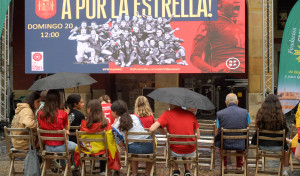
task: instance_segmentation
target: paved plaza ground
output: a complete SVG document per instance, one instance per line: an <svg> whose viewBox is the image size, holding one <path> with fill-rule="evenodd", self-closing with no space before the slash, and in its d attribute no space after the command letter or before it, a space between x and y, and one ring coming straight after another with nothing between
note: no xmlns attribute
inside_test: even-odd
<svg viewBox="0 0 300 176"><path fill-rule="evenodd" d="M1 146L0 165L0 176L6 176L8 175L9 167L9 158L6 151L2 151L2 150L6 150L5 143L2 137L2 141L0 141ZM220 174L220 159L219 154L220 153L216 152L215 167L211 172L208 167L205 167L199 168L199 176L219 176ZM157 170L156 175L159 176L164 176L168 175L168 168L166 168L164 164L156 164ZM271 167L275 169L278 165L278 161L268 161L267 163L267 167ZM23 161L16 161L16 169L20 171L21 170L23 170ZM236 159L232 158L230 160L229 158L229 163L233 163L228 166L228 168L234 168L235 166L235 160ZM249 167L248 171L248 175L255 175L254 172L254 168ZM126 168L123 168L121 172L120 176L126 176ZM183 165L180 165L181 173L185 172L183 171ZM291 172L290 175L298 175L298 171L297 171L292 174ZM209 153L207 152L209 151L203 151L200 153L205 154ZM79 173L78 171L78 175L80 175ZM252 152L248 153L251 154L251 153Z"/></svg>

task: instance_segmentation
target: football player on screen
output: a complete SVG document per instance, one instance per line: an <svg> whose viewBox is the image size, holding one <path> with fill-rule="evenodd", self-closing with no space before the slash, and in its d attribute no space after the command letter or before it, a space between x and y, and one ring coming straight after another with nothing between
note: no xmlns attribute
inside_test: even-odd
<svg viewBox="0 0 300 176"><path fill-rule="evenodd" d="M214 73L221 72L244 73L245 69L245 30L244 25L237 24L237 19L240 12L241 0L219 0L218 21L203 21L199 26L194 41L192 52L190 59L193 65L201 70L205 73L216 72Z"/></svg>

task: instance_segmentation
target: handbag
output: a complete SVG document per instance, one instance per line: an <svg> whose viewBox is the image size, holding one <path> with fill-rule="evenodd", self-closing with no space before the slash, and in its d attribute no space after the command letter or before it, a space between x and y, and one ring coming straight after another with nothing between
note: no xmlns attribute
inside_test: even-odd
<svg viewBox="0 0 300 176"><path fill-rule="evenodd" d="M29 129L29 151L24 161L24 176L39 176L41 175L41 171L39 161L38 154L35 148L35 145L33 145L33 151L31 148L31 140L30 138L31 134Z"/></svg>

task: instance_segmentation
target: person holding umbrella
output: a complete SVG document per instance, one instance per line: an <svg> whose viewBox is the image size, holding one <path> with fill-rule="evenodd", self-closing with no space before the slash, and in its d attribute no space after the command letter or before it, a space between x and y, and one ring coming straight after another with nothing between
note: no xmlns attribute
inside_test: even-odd
<svg viewBox="0 0 300 176"><path fill-rule="evenodd" d="M182 109L180 106L176 105L169 104L170 110L168 110L162 114L156 122L150 127L149 131L152 132L156 131L158 129L160 133L164 133L164 132L163 128L166 127L168 132L168 133L172 134L183 135L194 135L196 132L199 140L200 136L199 126L195 116L192 112ZM177 157L182 157L183 160L191 156L197 155L196 154L196 147L193 145L171 145L171 155ZM177 164L175 163L174 162L174 167L173 176L179 176L180 172ZM185 169L185 173L184 176L191 176L191 174L189 170L190 169L190 165L186 164L184 165ZM182 139L180 140L187 141L196 140L198 139Z"/></svg>

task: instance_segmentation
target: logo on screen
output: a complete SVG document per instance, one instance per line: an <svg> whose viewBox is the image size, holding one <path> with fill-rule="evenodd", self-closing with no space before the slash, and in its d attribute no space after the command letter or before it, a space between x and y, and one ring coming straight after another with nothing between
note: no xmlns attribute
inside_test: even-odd
<svg viewBox="0 0 300 176"><path fill-rule="evenodd" d="M42 58L43 57L41 53L34 53L33 56L33 60L38 61L40 61Z"/></svg>
<svg viewBox="0 0 300 176"><path fill-rule="evenodd" d="M230 69L235 69L239 68L240 64L240 63L239 59L233 57L226 60L226 66Z"/></svg>
<svg viewBox="0 0 300 176"><path fill-rule="evenodd" d="M44 53L42 52L31 52L31 70L34 71L44 71L44 57L43 59Z"/></svg>
<svg viewBox="0 0 300 176"><path fill-rule="evenodd" d="M39 16L39 17L44 19L48 19L52 17L56 14L56 0L36 0L35 3L35 11L37 16Z"/></svg>

